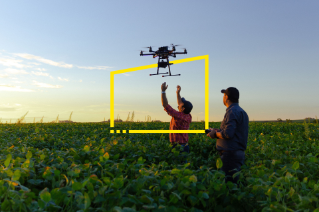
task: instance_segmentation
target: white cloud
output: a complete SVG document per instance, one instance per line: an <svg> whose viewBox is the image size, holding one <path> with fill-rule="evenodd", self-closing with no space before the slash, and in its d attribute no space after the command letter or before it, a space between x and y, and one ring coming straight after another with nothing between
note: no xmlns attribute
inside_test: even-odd
<svg viewBox="0 0 319 212"><path fill-rule="evenodd" d="M20 81L11 81L14 83L19 83L19 84L24 82Z"/></svg>
<svg viewBox="0 0 319 212"><path fill-rule="evenodd" d="M131 76L129 74L123 73L123 75L127 76Z"/></svg>
<svg viewBox="0 0 319 212"><path fill-rule="evenodd" d="M50 88L61 88L64 86L58 85L53 85L45 83L38 82L34 80L33 81L33 85L36 85L37 87Z"/></svg>
<svg viewBox="0 0 319 212"><path fill-rule="evenodd" d="M10 67L23 68L30 67L32 67L24 64L22 64L20 63L24 61L20 60L19 60L7 58L0 58L0 64L4 66Z"/></svg>
<svg viewBox="0 0 319 212"><path fill-rule="evenodd" d="M40 62L54 66L66 68L71 68L74 66L71 64L67 64L63 62L56 62L48 59L42 58L42 57L29 54L23 53L18 53L14 54L25 59L34 60L38 60L36 61Z"/></svg>
<svg viewBox="0 0 319 212"><path fill-rule="evenodd" d="M7 103L5 104L0 104L0 111L15 111L21 108L18 108L22 105L20 104L12 104L14 105Z"/></svg>
<svg viewBox="0 0 319 212"><path fill-rule="evenodd" d="M94 70L94 69L99 70L103 70L112 68L114 67L104 66L76 66L81 69L85 69Z"/></svg>
<svg viewBox="0 0 319 212"><path fill-rule="evenodd" d="M57 78L61 81L70 81L68 79L59 77Z"/></svg>
<svg viewBox="0 0 319 212"><path fill-rule="evenodd" d="M5 70L4 68L4 72L5 72L10 75L17 75L30 74L24 70L20 69L22 70L10 68L6 68Z"/></svg>
<svg viewBox="0 0 319 212"><path fill-rule="evenodd" d="M0 78L7 78L8 76L8 74L0 74Z"/></svg>
<svg viewBox="0 0 319 212"><path fill-rule="evenodd" d="M0 84L0 91L9 91L24 92L34 92L34 90L26 89L21 88L21 86L16 86L4 84Z"/></svg>
<svg viewBox="0 0 319 212"><path fill-rule="evenodd" d="M46 69L42 68L36 68L36 70L41 71L46 71Z"/></svg>
<svg viewBox="0 0 319 212"><path fill-rule="evenodd" d="M32 74L39 76L49 76L49 74L47 73L40 72L36 72L32 71Z"/></svg>

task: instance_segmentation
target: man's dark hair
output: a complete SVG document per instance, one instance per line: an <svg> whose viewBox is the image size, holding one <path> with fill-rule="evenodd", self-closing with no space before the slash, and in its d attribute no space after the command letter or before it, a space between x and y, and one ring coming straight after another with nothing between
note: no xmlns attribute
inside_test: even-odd
<svg viewBox="0 0 319 212"><path fill-rule="evenodd" d="M239 97L239 93L238 89L233 87L229 87L229 88L221 90L221 93L225 93L228 97L228 101L229 100L233 103L238 103Z"/></svg>
<svg viewBox="0 0 319 212"><path fill-rule="evenodd" d="M238 99L230 98L228 95L228 100L229 100L233 103L238 103L240 101Z"/></svg>
<svg viewBox="0 0 319 212"><path fill-rule="evenodd" d="M193 107L193 104L192 106L191 102L185 100L185 98L181 98L182 102L184 103L183 107L184 107L183 113L185 114L189 114L191 111Z"/></svg>

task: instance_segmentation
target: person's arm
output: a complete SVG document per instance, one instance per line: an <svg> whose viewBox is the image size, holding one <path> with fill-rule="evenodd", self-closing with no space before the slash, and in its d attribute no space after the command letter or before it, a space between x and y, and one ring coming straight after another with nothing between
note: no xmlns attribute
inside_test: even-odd
<svg viewBox="0 0 319 212"><path fill-rule="evenodd" d="M227 117L227 119L224 126L225 126L223 130L217 131L219 130L213 129L211 127L211 132L207 134L207 136L212 138L212 139L216 138L221 139L232 139L235 133L236 125L237 125L236 121L236 117L233 113L229 113Z"/></svg>
<svg viewBox="0 0 319 212"><path fill-rule="evenodd" d="M161 93L162 106L165 108L168 104L168 101L166 97L166 93L165 92L168 86L168 84L167 86L165 81L161 86L162 95Z"/></svg>
<svg viewBox="0 0 319 212"><path fill-rule="evenodd" d="M177 96L177 102L179 106L182 102L180 94L181 88L178 84L177 88L177 92L176 90Z"/></svg>

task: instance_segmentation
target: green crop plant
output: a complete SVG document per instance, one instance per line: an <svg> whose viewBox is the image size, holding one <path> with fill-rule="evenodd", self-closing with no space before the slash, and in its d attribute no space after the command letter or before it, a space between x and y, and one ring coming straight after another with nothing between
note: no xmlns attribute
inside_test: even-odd
<svg viewBox="0 0 319 212"><path fill-rule="evenodd" d="M1 211L168 211L312 211L319 212L319 162L318 157L319 141L319 132L318 125L314 123L289 123L285 124L278 122L250 123L245 163L241 171L237 173L240 177L239 186L224 182L224 173L220 170L223 164L216 150L216 141L209 138L204 134L189 134L190 152L187 156L187 163L182 165L179 149L172 150L168 134L148 134L110 133L110 125L102 123L60 123L0 124L0 131L0 202ZM146 129L169 129L169 122L149 122L146 127L144 122L116 122L113 130ZM204 129L205 123L195 122L190 124L190 129ZM220 122L210 122L210 128L219 128ZM306 127L310 133L306 136Z"/></svg>

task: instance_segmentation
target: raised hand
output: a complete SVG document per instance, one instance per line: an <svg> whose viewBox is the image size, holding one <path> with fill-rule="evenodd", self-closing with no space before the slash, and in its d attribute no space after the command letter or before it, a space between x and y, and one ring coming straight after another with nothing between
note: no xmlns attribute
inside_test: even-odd
<svg viewBox="0 0 319 212"><path fill-rule="evenodd" d="M181 89L181 86L178 85L177 87L177 91L175 92L180 93Z"/></svg>
<svg viewBox="0 0 319 212"><path fill-rule="evenodd" d="M161 90L164 91L167 89L168 85L167 86L165 81L161 86Z"/></svg>

